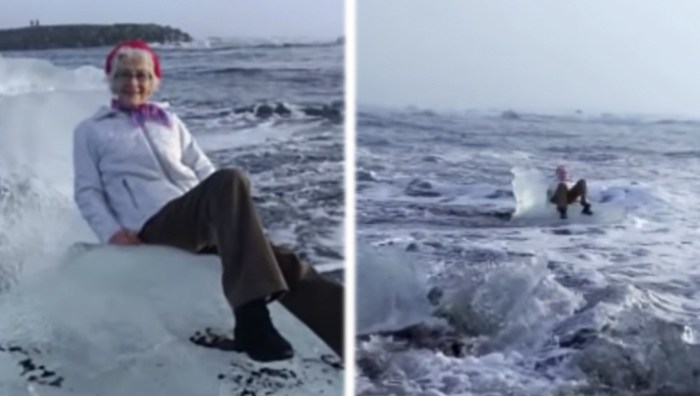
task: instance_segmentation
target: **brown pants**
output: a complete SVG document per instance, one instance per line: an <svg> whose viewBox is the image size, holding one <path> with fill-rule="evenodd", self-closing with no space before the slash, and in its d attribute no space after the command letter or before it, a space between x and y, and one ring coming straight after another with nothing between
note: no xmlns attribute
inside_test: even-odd
<svg viewBox="0 0 700 396"><path fill-rule="evenodd" d="M582 204L586 203L586 181L581 178L570 190L565 183L560 183L551 199L552 203L556 204L557 208L564 208L580 199Z"/></svg>
<svg viewBox="0 0 700 396"><path fill-rule="evenodd" d="M221 258L223 269L222 282L224 294L232 309L259 298L279 299L280 303L305 324L342 358L343 354L343 286L322 276L310 265L301 261L296 254L286 249L272 245L266 237L252 199L248 180L241 172L234 170L219 170L184 195L168 203L145 224L139 235L144 243L170 246L195 253L206 251L217 253Z"/></svg>

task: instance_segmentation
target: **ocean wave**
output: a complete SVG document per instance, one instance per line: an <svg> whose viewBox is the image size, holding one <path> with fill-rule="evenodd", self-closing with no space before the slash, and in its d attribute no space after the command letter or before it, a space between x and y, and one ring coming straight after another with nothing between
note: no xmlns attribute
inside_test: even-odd
<svg viewBox="0 0 700 396"><path fill-rule="evenodd" d="M263 101L241 106L222 109L197 111L188 113L186 118L192 120L215 120L216 122L231 121L238 125L250 127L260 123L272 121L279 122L315 121L319 120L336 124L342 123L344 113L344 105L342 101L335 101L325 104L298 104L285 102Z"/></svg>
<svg viewBox="0 0 700 396"><path fill-rule="evenodd" d="M274 50L278 49L303 48L317 48L343 46L344 42L344 38L339 38L335 40L315 40L293 39L276 39L252 38L248 39L232 38L210 37L203 39L197 39L190 42L184 42L164 44L153 43L154 47L166 50L198 50L221 51L244 49L269 49Z"/></svg>
<svg viewBox="0 0 700 396"><path fill-rule="evenodd" d="M276 73L316 73L322 70L318 68L274 68L252 67L227 67L223 68L205 70L200 73L204 75L211 74L217 75L238 74L249 76L253 76Z"/></svg>
<svg viewBox="0 0 700 396"><path fill-rule="evenodd" d="M422 324L427 330L406 329L388 334L377 333L357 341L359 395L387 394L460 395L468 394L562 395L692 395L699 388L698 331L698 272L696 266L698 221L694 213L699 185L692 169L697 131L693 124L671 120L653 125L645 123L649 118L607 115L546 116L517 112L428 113L405 109L369 109L358 115L358 157L362 179L358 181L358 232L371 243L391 240L427 273L428 297L449 331ZM559 220L552 208L538 212L546 203L545 190L555 166L567 164L573 179L586 178L594 217L579 216L580 206L573 206L568 221ZM535 169L540 175L532 178L516 170ZM527 222L514 214L533 214Z"/></svg>
<svg viewBox="0 0 700 396"><path fill-rule="evenodd" d="M0 96L10 96L41 92L66 91L85 91L106 90L107 87L103 71L93 66L83 66L73 69L69 69L57 66L46 60L27 58L14 58L2 57L0 61Z"/></svg>

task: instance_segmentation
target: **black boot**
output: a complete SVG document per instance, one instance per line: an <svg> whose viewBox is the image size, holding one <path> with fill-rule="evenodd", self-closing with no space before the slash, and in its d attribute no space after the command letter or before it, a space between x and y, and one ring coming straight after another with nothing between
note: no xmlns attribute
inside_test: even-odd
<svg viewBox="0 0 700 396"><path fill-rule="evenodd" d="M583 207L582 214L589 215L593 215L593 213L590 208L591 208L591 204L585 202L581 204Z"/></svg>
<svg viewBox="0 0 700 396"><path fill-rule="evenodd" d="M561 220L562 219L567 219L567 209L565 208L557 208L558 211L560 215Z"/></svg>
<svg viewBox="0 0 700 396"><path fill-rule="evenodd" d="M266 362L290 359L293 355L293 350L290 344L277 330L273 324L265 301L261 299L247 303L240 307L234 310L236 322L234 332L234 343L238 351L247 353L251 359L262 362Z"/></svg>

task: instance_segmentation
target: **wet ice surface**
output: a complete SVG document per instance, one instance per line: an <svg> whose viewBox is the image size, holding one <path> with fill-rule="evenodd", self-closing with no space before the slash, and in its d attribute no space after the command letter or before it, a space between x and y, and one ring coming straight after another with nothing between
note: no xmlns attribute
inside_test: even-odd
<svg viewBox="0 0 700 396"><path fill-rule="evenodd" d="M229 307L216 285L220 279L220 265L215 257L191 255L174 249L159 247L116 248L75 245L61 262L35 276L21 281L0 298L0 311L3 318L0 324L0 394L8 395L38 394L43 395L92 395L159 394L178 395L207 394L239 394L258 395L273 394L282 390L288 395L337 394L342 387L342 371L330 364L338 358L307 328L277 303L271 304L271 315L278 329L294 346L295 356L289 360L264 364L254 362L244 354L203 347L191 338L198 333L212 333L230 337L234 325Z"/></svg>
<svg viewBox="0 0 700 396"><path fill-rule="evenodd" d="M523 114L516 118L487 113L441 114L430 112L364 109L358 117L358 216L359 244L374 245L379 252L367 266L385 266L382 254L401 256L400 261L409 262L435 303L433 323L409 337L375 336L361 339L357 347L359 375L357 379L358 394L488 395L658 395L691 394L700 388L700 359L697 354L698 310L697 294L700 271L697 267L699 218L697 212L700 181L694 174L700 163L700 145L697 140L698 123L611 116L548 116ZM514 168L533 168L550 173L560 162L568 165L573 178L587 178L595 200L593 211L611 203L622 209L623 217L564 222L538 217L519 222L510 219L516 205L512 187ZM418 298L397 283L385 286L382 293L402 299ZM376 319L388 316L385 312L373 312ZM414 317L410 310L401 316Z"/></svg>

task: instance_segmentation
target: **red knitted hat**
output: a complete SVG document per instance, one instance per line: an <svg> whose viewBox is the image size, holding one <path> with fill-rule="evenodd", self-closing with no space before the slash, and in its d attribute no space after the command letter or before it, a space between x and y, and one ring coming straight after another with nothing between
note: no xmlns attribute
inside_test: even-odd
<svg viewBox="0 0 700 396"><path fill-rule="evenodd" d="M154 72L157 78L161 80L161 71L159 59L157 55L145 42L138 40L129 41L123 42L119 44L111 50L106 59L105 66L105 71L107 75L111 74L112 65L114 58L120 49L125 48L130 48L142 50L148 52L151 56L154 67Z"/></svg>

